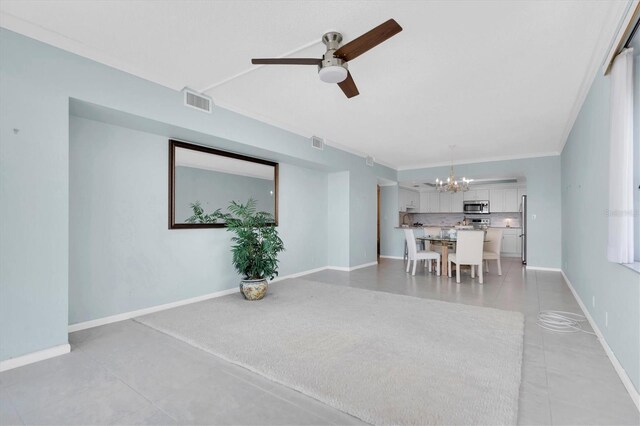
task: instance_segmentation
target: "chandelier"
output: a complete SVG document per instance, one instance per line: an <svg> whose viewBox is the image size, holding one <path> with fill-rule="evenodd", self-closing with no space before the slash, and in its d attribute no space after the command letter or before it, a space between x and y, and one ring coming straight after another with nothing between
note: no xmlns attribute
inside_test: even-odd
<svg viewBox="0 0 640 426"><path fill-rule="evenodd" d="M464 192L469 190L469 185L474 179L467 179L463 176L462 179L458 180L455 175L453 165L453 150L455 146L449 146L452 151L452 157L449 176L445 181L436 177L436 183L435 185L438 192L450 192L454 193L459 192Z"/></svg>

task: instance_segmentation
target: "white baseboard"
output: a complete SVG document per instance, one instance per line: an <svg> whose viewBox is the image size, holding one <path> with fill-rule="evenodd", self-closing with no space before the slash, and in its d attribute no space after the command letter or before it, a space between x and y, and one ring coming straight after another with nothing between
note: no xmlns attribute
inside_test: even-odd
<svg viewBox="0 0 640 426"><path fill-rule="evenodd" d="M559 268L539 267L535 266L531 266L527 265L526 268L528 270L550 271L553 272L561 272L563 271Z"/></svg>
<svg viewBox="0 0 640 426"><path fill-rule="evenodd" d="M68 330L69 333L95 327L113 323L156 312L173 308L214 298L220 297L239 292L239 287L228 289L187 299L169 303L136 310L97 319L69 325Z"/></svg>
<svg viewBox="0 0 640 426"><path fill-rule="evenodd" d="M560 270L561 273L564 279L574 296L596 334L599 340L620 378L636 406L639 412L640 410L640 395L636 389L622 366L609 346L599 328L577 292L566 275L564 271Z"/></svg>
<svg viewBox="0 0 640 426"><path fill-rule="evenodd" d="M152 313L177 307L227 295L239 292L239 287L237 287L216 292L195 297L178 301L127 312L97 319L69 325L68 330L69 333L95 327L113 323ZM275 278L270 282L275 282L287 279L301 276L327 269L327 267L323 267Z"/></svg>
<svg viewBox="0 0 640 426"><path fill-rule="evenodd" d="M355 266L352 267L351 266L349 270L351 271L368 267L377 265L378 263L379 262L375 261L373 262L372 262Z"/></svg>
<svg viewBox="0 0 640 426"><path fill-rule="evenodd" d="M378 257L382 258L393 259L400 260L404 260L404 257L400 256L395 256L381 255Z"/></svg>
<svg viewBox="0 0 640 426"><path fill-rule="evenodd" d="M322 271L327 269L329 267L325 266L323 267L317 268L309 270L283 276L279 276L272 280L271 282L276 282L281 281L286 279L295 278L306 275Z"/></svg>
<svg viewBox="0 0 640 426"><path fill-rule="evenodd" d="M373 266L378 264L377 260L376 262L372 262L351 267L330 266L329 266L325 269L330 269L339 271L343 271L348 272L367 267Z"/></svg>
<svg viewBox="0 0 640 426"><path fill-rule="evenodd" d="M6 360L0 362L0 372L1 372L20 367L37 362L65 354L70 353L70 344L65 344L27 354Z"/></svg>

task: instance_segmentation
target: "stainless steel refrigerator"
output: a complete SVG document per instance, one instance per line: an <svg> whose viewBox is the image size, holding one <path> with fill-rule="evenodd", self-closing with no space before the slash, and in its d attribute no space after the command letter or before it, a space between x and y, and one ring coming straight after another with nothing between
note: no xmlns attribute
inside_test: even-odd
<svg viewBox="0 0 640 426"><path fill-rule="evenodd" d="M521 256L522 264L527 264L527 195L522 195L520 205L520 215L521 229L522 231L520 235L521 243Z"/></svg>

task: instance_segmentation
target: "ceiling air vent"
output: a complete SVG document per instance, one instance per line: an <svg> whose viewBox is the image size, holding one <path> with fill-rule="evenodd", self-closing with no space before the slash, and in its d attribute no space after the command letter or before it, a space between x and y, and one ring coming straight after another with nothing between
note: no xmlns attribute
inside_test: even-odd
<svg viewBox="0 0 640 426"><path fill-rule="evenodd" d="M371 156L367 156L366 159L366 165L372 167L374 166L374 158Z"/></svg>
<svg viewBox="0 0 640 426"><path fill-rule="evenodd" d="M316 136L312 136L311 139L312 143L312 147L319 150L323 150L324 148L324 143L323 139Z"/></svg>
<svg viewBox="0 0 640 426"><path fill-rule="evenodd" d="M213 103L212 99L208 97L188 89L184 89L184 104L189 107L202 111L212 113Z"/></svg>

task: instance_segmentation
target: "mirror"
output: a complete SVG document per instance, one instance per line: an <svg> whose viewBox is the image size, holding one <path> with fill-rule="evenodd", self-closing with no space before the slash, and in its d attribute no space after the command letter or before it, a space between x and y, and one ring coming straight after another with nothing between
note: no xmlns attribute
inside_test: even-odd
<svg viewBox="0 0 640 426"><path fill-rule="evenodd" d="M174 140L169 140L169 229L190 228L205 228L222 227L226 225L210 215L219 209L224 213L228 212L227 208L232 201L244 204L250 199L255 199L257 211L263 211L271 213L277 226L278 163Z"/></svg>

